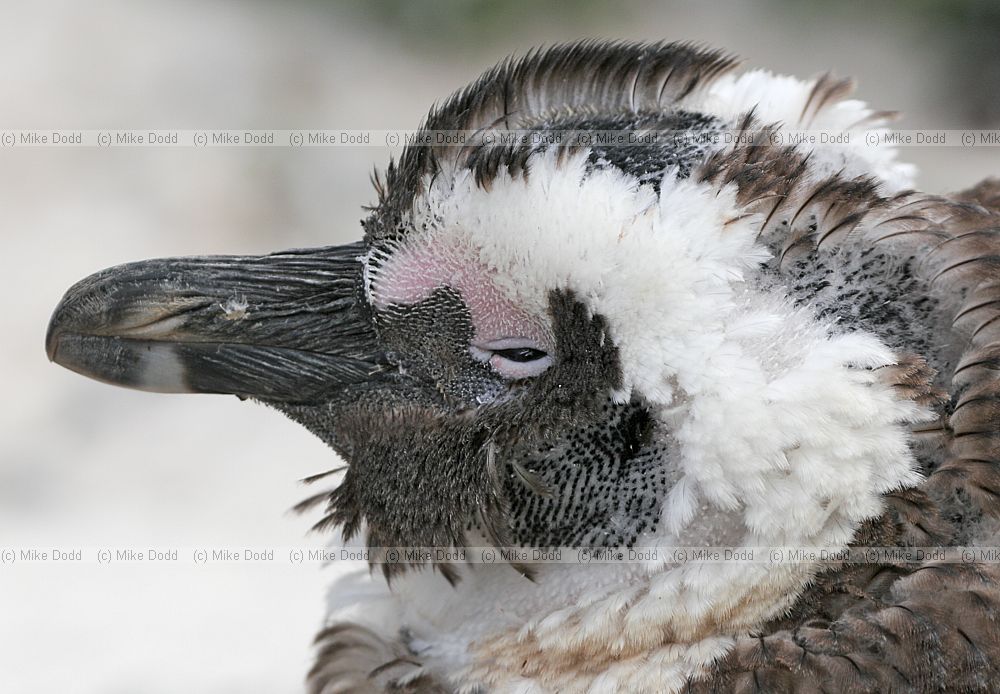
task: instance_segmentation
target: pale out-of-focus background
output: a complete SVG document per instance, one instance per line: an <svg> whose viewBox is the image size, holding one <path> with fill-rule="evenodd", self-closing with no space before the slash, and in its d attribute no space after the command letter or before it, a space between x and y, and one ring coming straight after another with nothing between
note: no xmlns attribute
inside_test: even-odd
<svg viewBox="0 0 1000 694"><path fill-rule="evenodd" d="M546 6L527 0L453 0L426 5L403 0L263 3L118 0L104 3L0 3L0 129L413 128L428 107L511 51L584 36L702 40L741 54L752 64L806 77L827 69L860 78L860 96L879 108L902 109L906 128L1000 127L1000 6L994 1L846 3L784 1L584 3ZM322 546L323 538L305 535L311 521L286 513L305 493L295 480L333 465L332 455L305 431L264 409L229 397L154 396L103 386L46 363L42 342L49 313L70 283L108 265L155 256L252 252L342 242L358 236L362 205L372 200L369 172L387 161L390 151L378 145L354 148L0 149L0 384L0 550L24 547L199 547ZM107 694L189 692L271 694L299 691L322 612L324 587L337 567L184 563L177 566L0 563L0 693ZM1000 172L1000 149L909 149L902 156L921 165L921 186L942 193Z"/></svg>

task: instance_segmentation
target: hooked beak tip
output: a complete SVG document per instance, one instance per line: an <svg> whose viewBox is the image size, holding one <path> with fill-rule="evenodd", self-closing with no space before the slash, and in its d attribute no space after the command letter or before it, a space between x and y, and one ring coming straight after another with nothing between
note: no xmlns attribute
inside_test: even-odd
<svg viewBox="0 0 1000 694"><path fill-rule="evenodd" d="M53 312L48 324L45 337L45 348L47 356L50 362L59 363L59 349L61 340L66 331L66 312L65 308L69 297L69 293L66 294Z"/></svg>
<svg viewBox="0 0 1000 694"><path fill-rule="evenodd" d="M47 356L50 362L57 363L58 345L60 332L55 324L55 318L49 324L45 339L45 347Z"/></svg>

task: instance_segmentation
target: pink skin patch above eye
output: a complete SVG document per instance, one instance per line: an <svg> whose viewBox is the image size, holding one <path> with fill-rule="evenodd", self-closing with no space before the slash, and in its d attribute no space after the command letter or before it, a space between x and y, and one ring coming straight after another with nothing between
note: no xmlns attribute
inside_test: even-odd
<svg viewBox="0 0 1000 694"><path fill-rule="evenodd" d="M471 250L443 244L416 247L400 246L372 273L371 292L375 308L384 308L391 304L414 304L428 297L435 289L446 286L458 291L470 312L474 333L471 349L473 356L482 362L488 360L497 371L512 378L521 378L536 375L551 363L551 357L543 364L515 363L488 353L493 349L531 346L551 354L554 347L552 337L543 318L532 314L519 307L493 282L494 271L483 264Z"/></svg>

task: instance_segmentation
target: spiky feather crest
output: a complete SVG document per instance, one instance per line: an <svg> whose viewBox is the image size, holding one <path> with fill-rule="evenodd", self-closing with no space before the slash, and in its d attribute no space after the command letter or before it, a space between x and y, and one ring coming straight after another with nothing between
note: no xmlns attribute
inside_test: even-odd
<svg viewBox="0 0 1000 694"><path fill-rule="evenodd" d="M720 51L704 48L692 43L633 43L590 40L530 51L525 57L506 59L430 112L419 132L464 131L474 133L466 147L408 146L397 163L390 163L383 178L376 175L376 187L380 207L387 211L407 209L427 178L459 169L476 153L482 163L479 180L488 180L512 153L483 144L482 133L491 130L525 130L535 128L549 118L573 114L604 115L664 113L738 65L738 60ZM487 158L479 151L484 147L504 156Z"/></svg>

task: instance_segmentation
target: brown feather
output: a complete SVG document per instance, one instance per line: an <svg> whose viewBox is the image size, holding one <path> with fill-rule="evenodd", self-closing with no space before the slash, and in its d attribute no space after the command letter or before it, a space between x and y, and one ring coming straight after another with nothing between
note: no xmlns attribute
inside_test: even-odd
<svg viewBox="0 0 1000 694"><path fill-rule="evenodd" d="M953 196L956 201L972 203L989 209L995 212L1000 212L1000 178L991 177L982 181L975 186L964 191L958 193Z"/></svg>
<svg viewBox="0 0 1000 694"><path fill-rule="evenodd" d="M338 623L322 630L316 637L317 654L315 663L307 676L308 694L341 694L391 692L402 694L444 694L448 691L427 674L419 672L421 664L408 650L401 641L388 642L373 631L358 624Z"/></svg>
<svg viewBox="0 0 1000 694"><path fill-rule="evenodd" d="M975 518L1000 515L1000 281L1000 181L989 181L958 197L959 201L908 193L882 199L871 180L845 181L835 177L813 184L799 171L803 158L797 153L757 147L754 152L731 150L715 155L702 167L702 180L739 186L739 200L765 219L761 232L781 238L780 265L811 253L821 244L842 245L860 238L888 247L902 258L912 257L925 282L953 300L942 303L956 334L935 339L968 345L951 374L942 374L956 402L950 414L944 406L948 397L922 356L904 356L897 365L881 370L879 376L902 396L942 412L942 423L921 425L949 458L932 472L924 490L903 490L886 495L887 515L859 530L855 544L877 546L904 544L931 546L969 540L975 534ZM792 614L761 630L762 636L743 639L709 679L691 685L691 691L981 691L1000 674L1000 571L992 566L931 565L847 566L821 575L793 608ZM768 170L765 162L784 161Z"/></svg>
<svg viewBox="0 0 1000 694"><path fill-rule="evenodd" d="M855 85L853 79L837 79L830 73L825 73L817 79L803 108L799 118L800 127L806 128L810 127L817 114L829 105L843 100L854 91Z"/></svg>

